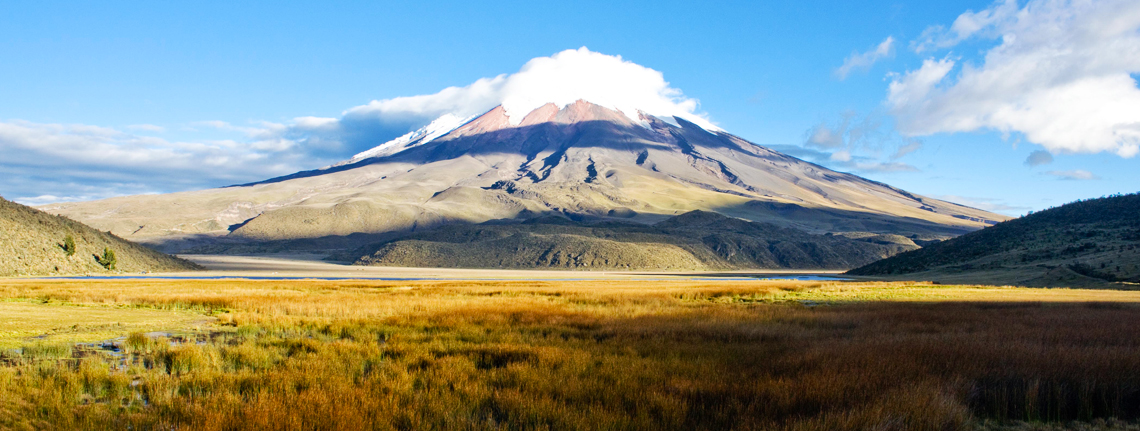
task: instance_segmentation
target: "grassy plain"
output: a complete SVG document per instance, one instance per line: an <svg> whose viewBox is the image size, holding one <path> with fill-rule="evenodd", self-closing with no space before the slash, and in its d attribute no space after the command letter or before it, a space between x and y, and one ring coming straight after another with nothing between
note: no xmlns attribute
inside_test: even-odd
<svg viewBox="0 0 1140 431"><path fill-rule="evenodd" d="M169 311L144 308L116 306L89 306L53 304L49 301L0 301L0 350L17 348L31 340L49 343L90 343L118 337L131 332L152 332L200 327L214 320L191 311Z"/></svg>
<svg viewBox="0 0 1140 431"><path fill-rule="evenodd" d="M919 284L764 281L349 281L135 280L69 281L0 280L0 321L23 330L0 332L0 344L23 347L0 352L0 429L695 429L856 430L1053 429L1059 424L1090 429L1135 429L1140 410L1140 292L947 286ZM69 328L67 314L76 316L69 338L38 340L17 321L46 320L45 333ZM125 336L117 353L65 343L93 336ZM104 312L126 326L117 331L81 320ZM178 335L150 338L142 333L159 328Z"/></svg>

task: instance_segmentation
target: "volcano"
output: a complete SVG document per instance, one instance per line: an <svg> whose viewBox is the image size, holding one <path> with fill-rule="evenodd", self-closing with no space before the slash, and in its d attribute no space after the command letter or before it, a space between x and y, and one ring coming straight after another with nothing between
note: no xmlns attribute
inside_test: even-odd
<svg viewBox="0 0 1140 431"><path fill-rule="evenodd" d="M448 116L339 164L255 183L201 191L123 197L98 201L49 205L42 209L67 216L130 239L166 247L168 251L215 242L262 242L321 239L328 247L343 248L350 237L418 231L444 225L532 219L552 215L577 220L615 220L649 225L696 209L815 234L831 233L850 236L901 235L919 242L957 236L1006 219L992 213L914 194L851 174L838 172L757 145L709 125L700 125L682 118L631 113L581 100L561 106L549 102L521 116L511 116L501 105L469 120Z"/></svg>

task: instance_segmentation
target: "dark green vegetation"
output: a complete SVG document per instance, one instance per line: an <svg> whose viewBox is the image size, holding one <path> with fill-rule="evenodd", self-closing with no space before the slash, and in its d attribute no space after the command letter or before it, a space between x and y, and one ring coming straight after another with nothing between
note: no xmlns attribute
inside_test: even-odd
<svg viewBox="0 0 1140 431"><path fill-rule="evenodd" d="M739 269L762 268L837 269L856 267L903 251L918 248L912 240L898 235L866 235L856 238L828 235L814 235L765 223L750 222L704 211L694 211L651 225L613 222L591 223L577 222L557 217L544 217L521 223L455 225L403 235L338 257L362 265L411 266L417 267L593 269Z"/></svg>
<svg viewBox="0 0 1140 431"><path fill-rule="evenodd" d="M73 236L69 234L65 237L63 247L68 257L74 256L77 251L76 244Z"/></svg>
<svg viewBox="0 0 1140 431"><path fill-rule="evenodd" d="M0 283L0 298L33 302L46 309L61 301L90 306L198 311L215 316L217 323L176 333L132 334L116 341L118 353L90 345L26 343L22 350L0 354L0 429L405 430L435 429L666 430L934 430L993 429L1020 421L1049 425L1082 422L1086 429L1112 429L1097 422L1119 420L1135 424L1140 415L1140 311L1137 292L943 287L897 283L829 284L793 282L389 282L115 281L38 283L18 281ZM824 302L842 296L914 297L923 302Z"/></svg>
<svg viewBox="0 0 1140 431"><path fill-rule="evenodd" d="M110 247L105 247L102 256L98 260L99 264L103 266L105 269L114 271L117 263L117 258L115 253Z"/></svg>
<svg viewBox="0 0 1140 431"><path fill-rule="evenodd" d="M115 270L129 272L152 271L182 271L200 269L197 265L130 242L111 234L99 231L64 217L52 215L0 198L0 260L0 276L29 275L53 275L95 273L104 273Z"/></svg>
<svg viewBox="0 0 1140 431"><path fill-rule="evenodd" d="M905 253L852 270L847 274L870 276L894 276L952 282L994 283L1033 286L1107 287L1111 286L1133 288L1140 282L1140 194L1129 194L1075 202L1001 223L991 227L917 250Z"/></svg>

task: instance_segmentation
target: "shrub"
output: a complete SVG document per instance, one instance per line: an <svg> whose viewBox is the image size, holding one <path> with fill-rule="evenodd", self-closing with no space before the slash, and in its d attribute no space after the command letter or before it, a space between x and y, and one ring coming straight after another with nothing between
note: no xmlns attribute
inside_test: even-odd
<svg viewBox="0 0 1140 431"><path fill-rule="evenodd" d="M108 270L114 270L117 263L117 259L115 254L113 250L106 246L103 253L103 256L98 259L99 264L106 268Z"/></svg>
<svg viewBox="0 0 1140 431"><path fill-rule="evenodd" d="M64 249L68 257L75 255L77 250L76 244L73 236L69 234L64 239Z"/></svg>

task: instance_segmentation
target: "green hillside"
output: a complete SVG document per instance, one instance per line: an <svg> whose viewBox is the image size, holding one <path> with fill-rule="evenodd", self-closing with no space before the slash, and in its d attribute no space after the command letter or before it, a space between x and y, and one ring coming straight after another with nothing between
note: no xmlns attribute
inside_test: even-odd
<svg viewBox="0 0 1140 431"><path fill-rule="evenodd" d="M55 216L0 198L0 276L95 274L184 271L201 269L198 265L150 249L61 216ZM113 258L106 256L108 249Z"/></svg>
<svg viewBox="0 0 1140 431"><path fill-rule="evenodd" d="M867 276L914 276L933 280L983 282L1037 286L1088 286L1110 284L1129 286L1140 282L1140 194L1129 194L1075 202L1008 221L940 243L905 253L852 270L847 274Z"/></svg>
<svg viewBox="0 0 1140 431"><path fill-rule="evenodd" d="M814 235L768 224L744 221L709 212L694 211L651 225L612 222L594 223L577 222L557 217L545 217L522 223L455 225L406 235L359 249L340 258L364 265L485 268L605 270L620 269L656 270L767 269L843 269L862 265L902 251L916 248L914 243L902 236L895 242L884 241L883 236L868 236L868 241L829 235Z"/></svg>

